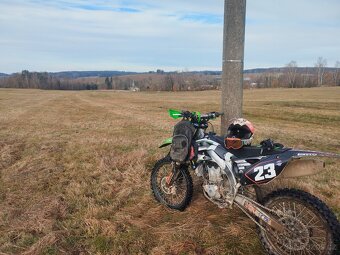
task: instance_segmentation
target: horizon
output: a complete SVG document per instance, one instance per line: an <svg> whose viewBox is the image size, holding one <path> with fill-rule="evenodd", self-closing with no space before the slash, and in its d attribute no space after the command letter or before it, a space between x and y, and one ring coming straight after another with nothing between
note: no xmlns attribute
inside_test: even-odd
<svg viewBox="0 0 340 255"><path fill-rule="evenodd" d="M130 70L132 71L122 70L72 70L50 71L40 71L23 69L23 70L18 71L10 73L3 72L0 70L1 75L2 74L11 75L20 73L24 71L28 71L31 73L48 73L55 74L59 73L78 72L115 72L143 74L148 73L156 73L157 69L155 70L142 71L138 71ZM173 72L182 73L203 72L222 72L222 69L218 70L204 70L206 69L198 70L168 70L158 69L160 70L165 72L163 73L175 73ZM264 70L271 69L279 69L288 68L285 66L280 66L274 67L259 67L255 68L243 69L243 72L255 70L266 69ZM308 68L318 68L314 66L299 66L295 68L301 69ZM340 69L340 67L338 67L326 66L325 69Z"/></svg>

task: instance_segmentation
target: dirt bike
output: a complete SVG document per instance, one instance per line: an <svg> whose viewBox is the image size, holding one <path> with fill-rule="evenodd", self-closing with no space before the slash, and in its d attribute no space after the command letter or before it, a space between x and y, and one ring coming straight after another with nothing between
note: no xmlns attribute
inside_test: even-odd
<svg viewBox="0 0 340 255"><path fill-rule="evenodd" d="M203 178L203 192L206 198L221 208L226 208L235 205L249 217L257 225L259 237L264 248L267 253L276 255L291 254L339 254L340 248L340 226L336 217L326 204L316 197L304 191L296 189L282 188L277 189L264 196L261 190L262 185L280 179L292 178L317 174L324 168L325 163L312 157L333 157L340 158L339 154L315 151L299 150L287 148L280 144L276 144L269 140L264 141L260 146L246 146L236 150L226 148L224 137L217 135L213 132L207 132L209 121L222 115L222 113L214 112L203 114L196 112L169 110L170 116L175 119L183 118L174 127L173 137L166 139L160 147L171 146L169 154L155 164L151 174L151 188L156 200L170 208L182 211L190 204L193 192L193 184L189 169L193 169L197 176ZM246 192L248 187L253 187L255 191L255 197Z"/></svg>

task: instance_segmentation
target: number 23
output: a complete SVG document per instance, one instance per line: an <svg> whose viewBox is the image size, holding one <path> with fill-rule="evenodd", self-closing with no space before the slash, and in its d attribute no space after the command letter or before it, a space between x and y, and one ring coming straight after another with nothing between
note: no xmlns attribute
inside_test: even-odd
<svg viewBox="0 0 340 255"><path fill-rule="evenodd" d="M271 163L263 166L259 166L255 168L254 167L254 172L258 172L255 177L255 181L262 181L262 180L274 178L276 175L275 167L274 163ZM263 173L265 172L266 174Z"/></svg>

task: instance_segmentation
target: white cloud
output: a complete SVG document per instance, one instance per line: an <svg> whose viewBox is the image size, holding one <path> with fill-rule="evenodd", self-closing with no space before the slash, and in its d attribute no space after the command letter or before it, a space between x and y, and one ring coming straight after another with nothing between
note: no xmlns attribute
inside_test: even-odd
<svg viewBox="0 0 340 255"><path fill-rule="evenodd" d="M0 72L13 72L25 69L41 71L76 70L149 70L159 68L175 70L182 69L221 69L223 1L190 0L182 1L178 0L166 1L144 0L135 1L81 0L72 1L62 0L47 1L37 0L1 0L0 5ZM281 66L293 59L301 65L313 65L318 55L327 58L330 65L340 58L340 29L340 2L336 0L285 1L273 0L248 0L247 11L245 62L245 68L268 66Z"/></svg>
<svg viewBox="0 0 340 255"><path fill-rule="evenodd" d="M246 28L246 35L245 64L249 67L258 67L281 66L295 59L300 66L313 65L319 55L328 59L329 66L334 65L335 61L340 59L340 2L336 0L320 1L314 0L284 1L272 0L274 1L258 0L256 1L248 1L247 12L247 17L249 21Z"/></svg>

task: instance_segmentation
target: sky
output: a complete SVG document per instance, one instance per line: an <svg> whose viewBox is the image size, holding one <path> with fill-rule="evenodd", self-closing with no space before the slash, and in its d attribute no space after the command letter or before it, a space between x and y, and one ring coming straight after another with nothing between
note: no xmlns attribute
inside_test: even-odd
<svg viewBox="0 0 340 255"><path fill-rule="evenodd" d="M105 70L138 71L147 71L161 69L168 71L221 70L222 60L224 0L66 0L0 0L0 72L11 73L23 70L36 71ZM336 61L340 61L340 0L248 0L246 16L245 54L244 65L245 69L284 66L293 60L300 66L313 66L319 56L327 59L327 66L334 66Z"/></svg>

